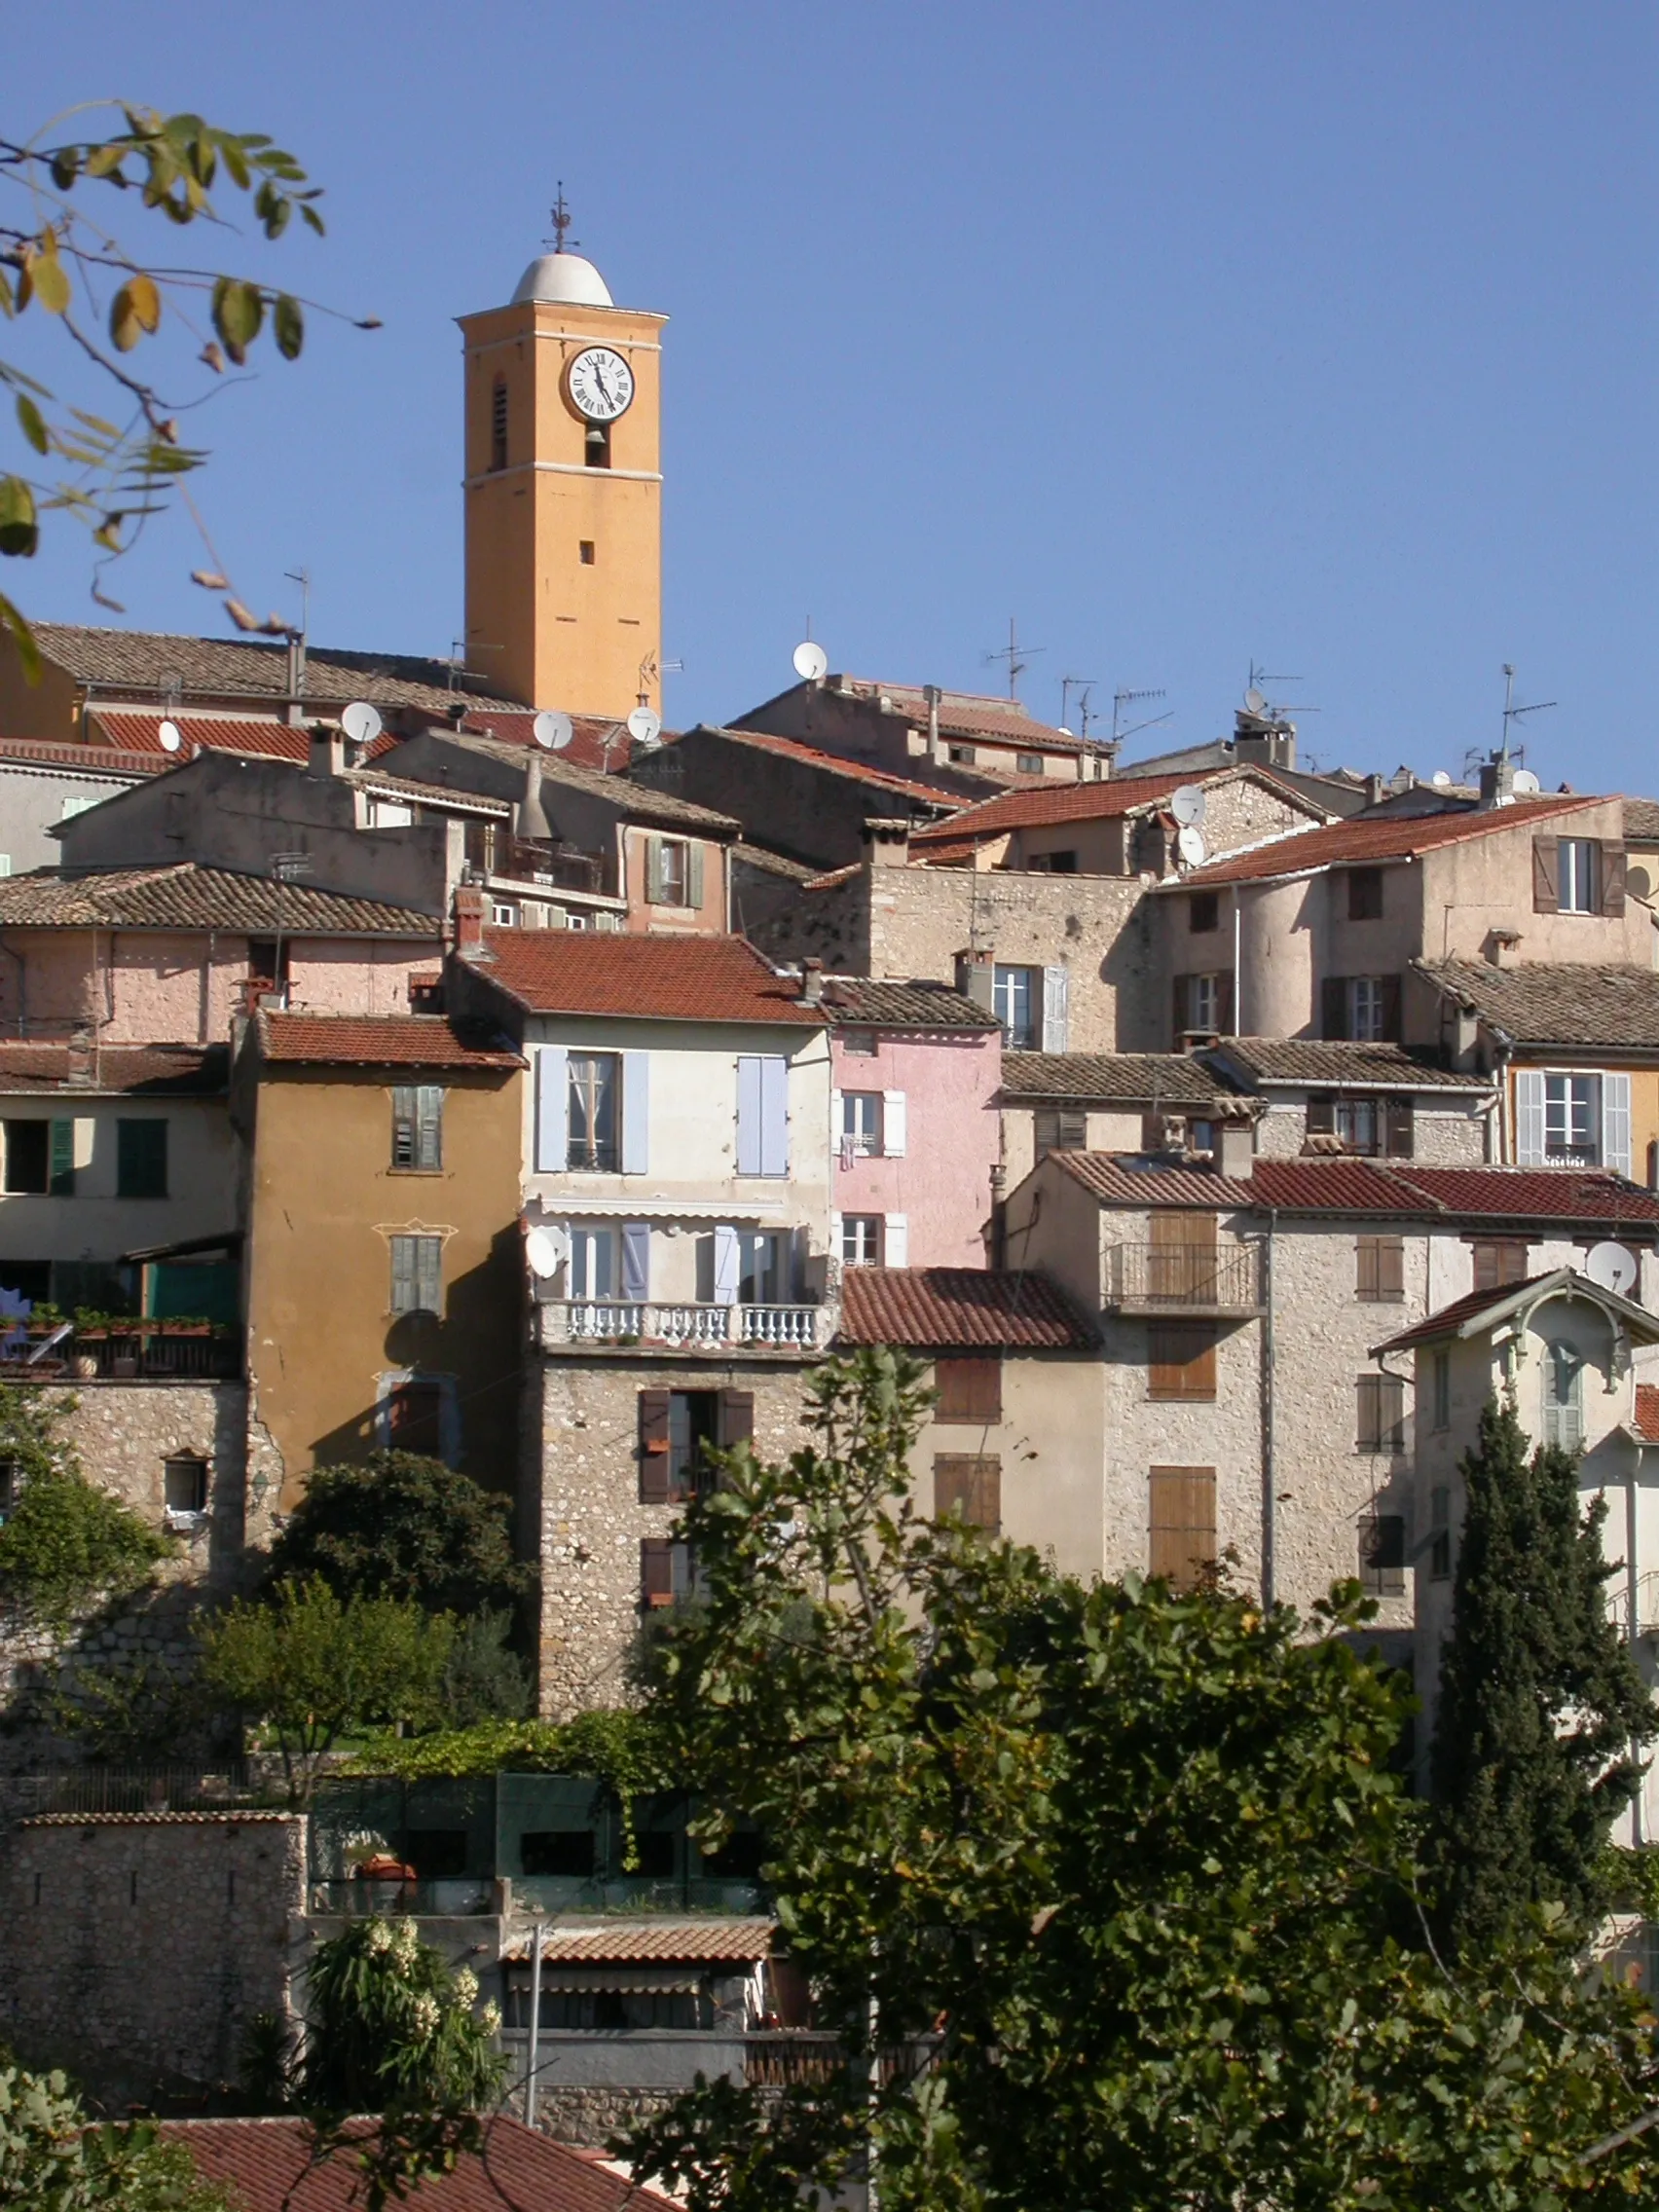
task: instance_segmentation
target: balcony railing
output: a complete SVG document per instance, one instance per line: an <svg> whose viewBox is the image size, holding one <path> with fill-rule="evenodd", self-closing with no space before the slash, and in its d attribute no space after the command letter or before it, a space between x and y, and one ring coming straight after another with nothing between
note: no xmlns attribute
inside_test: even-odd
<svg viewBox="0 0 1659 2212"><path fill-rule="evenodd" d="M544 1302L540 1307L540 1343L548 1348L587 1344L658 1345L688 1348L740 1346L791 1350L813 1350L819 1346L823 1309L807 1304L772 1305L575 1300Z"/></svg>
<svg viewBox="0 0 1659 2212"><path fill-rule="evenodd" d="M1124 1310L1217 1317L1257 1315L1262 1309L1260 1255L1255 1245L1197 1246L1127 1243L1110 1247L1106 1302Z"/></svg>
<svg viewBox="0 0 1659 2212"><path fill-rule="evenodd" d="M1650 1571L1638 1576L1635 1591L1634 1627L1636 1636L1659 1638L1659 1571ZM1610 1610L1620 1629L1628 1634L1632 1626L1632 1597L1628 1581L1622 1578L1609 1586Z"/></svg>
<svg viewBox="0 0 1659 2212"><path fill-rule="evenodd" d="M182 1381L235 1380L241 1372L240 1332L220 1327L137 1320L86 1330L69 1325L22 1324L0 1336L0 1369L24 1371L32 1380L128 1381L132 1380Z"/></svg>
<svg viewBox="0 0 1659 2212"><path fill-rule="evenodd" d="M591 852L559 843L520 839L494 825L469 824L465 840L465 858L482 874L531 885L612 898L620 896L614 855Z"/></svg>

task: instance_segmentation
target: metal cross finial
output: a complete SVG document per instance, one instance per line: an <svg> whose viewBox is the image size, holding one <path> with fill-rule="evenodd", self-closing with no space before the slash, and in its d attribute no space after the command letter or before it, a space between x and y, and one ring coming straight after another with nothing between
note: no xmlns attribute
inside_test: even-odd
<svg viewBox="0 0 1659 2212"><path fill-rule="evenodd" d="M564 198L562 178L557 184L557 198L550 214L555 236L551 242L556 253L563 253L568 250L567 234L571 229L573 219ZM570 247L580 242L571 239Z"/></svg>

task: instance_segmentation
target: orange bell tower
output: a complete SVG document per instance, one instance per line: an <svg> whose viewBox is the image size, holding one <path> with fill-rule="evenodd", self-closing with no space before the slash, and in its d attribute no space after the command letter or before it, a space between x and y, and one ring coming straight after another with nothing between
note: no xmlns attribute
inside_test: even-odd
<svg viewBox="0 0 1659 2212"><path fill-rule="evenodd" d="M661 546L660 362L664 315L617 308L596 267L564 243L569 220L562 196L554 212L558 247L528 267L509 305L459 318L464 344L465 661L467 671L529 706L623 719L640 703L661 708Z"/></svg>

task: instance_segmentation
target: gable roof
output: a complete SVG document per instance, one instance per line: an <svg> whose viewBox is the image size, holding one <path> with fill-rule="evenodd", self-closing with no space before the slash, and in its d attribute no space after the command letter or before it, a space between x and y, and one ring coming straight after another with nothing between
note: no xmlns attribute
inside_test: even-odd
<svg viewBox="0 0 1659 2212"><path fill-rule="evenodd" d="M0 926L152 930L222 930L271 937L279 926L284 937L385 937L436 942L442 931L436 918L414 910L295 883L279 885L270 879L185 862L155 866L66 873L48 869L0 880Z"/></svg>
<svg viewBox="0 0 1659 2212"><path fill-rule="evenodd" d="M1492 1088L1490 1079L1447 1070L1428 1055L1392 1043L1351 1043L1229 1035L1205 1050L1205 1060L1235 1069L1249 1082L1269 1088L1283 1086L1338 1086L1348 1088L1401 1090L1442 1089L1482 1093Z"/></svg>
<svg viewBox="0 0 1659 2212"><path fill-rule="evenodd" d="M1409 859L1440 847L1484 836L1522 830L1533 824L1607 803L1597 795L1555 794L1517 799L1505 807L1457 813L1408 817L1358 816L1310 830L1293 831L1189 870L1181 879L1157 889L1190 890L1236 881L1267 880L1319 871L1329 866Z"/></svg>
<svg viewBox="0 0 1659 2212"><path fill-rule="evenodd" d="M505 2212L507 2208L551 2212L673 2212L673 2200L515 2119L498 2112L485 2121L485 2152L461 2154L453 2169L422 2179L409 2199L422 2212ZM361 2172L347 2148L313 2165L314 2138L306 2120L284 2116L267 2119L165 2120L161 2135L186 2150L202 2180L222 2185L234 2212L362 2212ZM377 2123L367 2120L348 2123L348 2137L368 2136Z"/></svg>
<svg viewBox="0 0 1659 2212"><path fill-rule="evenodd" d="M1044 724L1027 715L1020 702L993 695L968 693L940 688L938 695L939 725L941 735L996 738L1049 752L1078 754L1099 750L1057 726ZM812 689L852 700L875 712L903 719L912 726L927 726L932 707L925 686L885 682L835 672L816 684L803 681L767 700L739 720L756 719L783 702Z"/></svg>
<svg viewBox="0 0 1659 2212"><path fill-rule="evenodd" d="M1466 1340L1486 1332L1512 1316L1526 1314L1542 1302L1558 1295L1585 1299L1624 1325L1632 1337L1644 1344L1659 1343L1659 1318L1638 1304L1597 1284L1573 1268L1564 1267L1532 1276L1521 1283L1469 1293L1372 1348L1372 1356L1452 1337Z"/></svg>
<svg viewBox="0 0 1659 2212"><path fill-rule="evenodd" d="M15 737L0 739L0 768L58 774L65 770L109 783L117 789L150 778L168 764L168 757L158 750L155 755L83 743Z"/></svg>
<svg viewBox="0 0 1659 2212"><path fill-rule="evenodd" d="M831 774L926 804L933 809L948 810L961 806L962 793L890 773L855 760L822 751L798 740L745 728L700 724L686 737L711 736L756 749L820 772Z"/></svg>
<svg viewBox="0 0 1659 2212"><path fill-rule="evenodd" d="M511 929L485 932L487 956L471 971L532 1014L614 1015L635 1018L824 1027L823 1010L800 1002L798 981L781 977L746 940L733 937L690 936L682 937Z"/></svg>
<svg viewBox="0 0 1659 2212"><path fill-rule="evenodd" d="M522 1069L526 1064L523 1056L489 1030L437 1015L364 1016L262 1011L257 1017L263 1058L273 1064L499 1070Z"/></svg>
<svg viewBox="0 0 1659 2212"><path fill-rule="evenodd" d="M1501 969L1483 962L1416 963L1431 983L1460 1007L1468 1008L1519 1045L1659 1049L1659 973L1632 966L1535 963Z"/></svg>
<svg viewBox="0 0 1659 2212"><path fill-rule="evenodd" d="M857 977L825 977L822 1006L830 1027L871 1026L910 1030L995 1031L1002 1027L996 1014L945 983L924 979L900 982Z"/></svg>
<svg viewBox="0 0 1659 2212"><path fill-rule="evenodd" d="M1039 1271L1004 1272L959 1268L890 1269L848 1267L842 1274L839 1343L849 1346L894 1346L922 1350L1027 1349L1075 1350L1091 1348L1096 1337L1060 1287Z"/></svg>
<svg viewBox="0 0 1659 2212"><path fill-rule="evenodd" d="M571 715L572 735L570 746L552 757L565 764L611 776L626 772L637 750L624 722L598 716ZM535 711L513 705L492 703L471 708L460 725L461 733L481 736L516 748L540 750L534 736ZM664 731L663 742L672 743L678 733Z"/></svg>
<svg viewBox="0 0 1659 2212"><path fill-rule="evenodd" d="M1152 776L1112 778L1096 782L1030 786L998 794L960 811L947 821L912 832L911 843L918 846L984 838L1017 830L1073 821L1112 819L1161 806L1175 791L1196 780L1169 770ZM1249 782L1306 812L1311 820L1323 820L1323 812L1263 769L1248 764L1220 771L1197 780L1205 789Z"/></svg>
<svg viewBox="0 0 1659 2212"><path fill-rule="evenodd" d="M182 709L169 717L159 709L152 711L93 708L87 719L110 748L148 758L153 770L181 765L189 756L170 753L161 745L160 731L164 720L172 719L189 747L214 752L227 752L304 763L309 758L310 739L308 728L266 717L191 713ZM104 748L91 745L85 749L94 754Z"/></svg>
<svg viewBox="0 0 1659 2212"><path fill-rule="evenodd" d="M1626 795L1623 800L1623 819L1627 840L1639 841L1644 844L1659 842L1659 801L1651 798Z"/></svg>
<svg viewBox="0 0 1659 2212"><path fill-rule="evenodd" d="M228 1088L229 1048L224 1045L162 1045L73 1048L67 1043L39 1043L0 1040L0 1092L53 1092L68 1089L78 1096L113 1093L162 1095L220 1095Z"/></svg>
<svg viewBox="0 0 1659 2212"><path fill-rule="evenodd" d="M1219 1084L1210 1069L1191 1053L1054 1053L1005 1051L1002 1060L1002 1095L1011 1099L1060 1098L1120 1103L1132 1107L1160 1105L1208 1107L1215 1099Z"/></svg>
<svg viewBox="0 0 1659 2212"><path fill-rule="evenodd" d="M441 741L525 771L532 759L539 765L543 785L555 792L561 786L594 796L629 818L678 827L703 829L709 835L735 838L742 827L735 819L625 777L571 760L568 753L552 753L466 730L429 733Z"/></svg>

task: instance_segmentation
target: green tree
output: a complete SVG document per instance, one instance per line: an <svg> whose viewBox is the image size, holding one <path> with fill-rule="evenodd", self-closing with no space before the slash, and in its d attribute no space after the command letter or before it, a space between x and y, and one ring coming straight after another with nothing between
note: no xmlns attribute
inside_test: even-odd
<svg viewBox="0 0 1659 2212"><path fill-rule="evenodd" d="M88 1479L60 1432L73 1402L50 1402L38 1387L0 1383L0 1458L11 1467L15 1501L0 1530L0 1603L52 1629L64 1632L94 1599L127 1596L151 1581L157 1564L177 1552L176 1540Z"/></svg>
<svg viewBox="0 0 1659 2212"><path fill-rule="evenodd" d="M1448 1970L1427 1943L1419 1811L1401 1796L1389 1760L1411 1705L1405 1684L1358 1655L1351 1637L1370 1612L1350 1583L1309 1625L1222 1585L1184 1597L1154 1581L1084 1586L1054 1574L1032 1552L913 1515L905 1461L925 1400L913 1362L864 1352L813 1378L815 1440L777 1467L738 1451L685 1516L706 1595L658 1645L652 1708L714 1806L706 1833L741 1813L763 1830L783 1933L852 2062L828 2080L768 2095L729 2083L701 2085L627 2144L643 2171L682 2186L693 2212L783 2212L852 2178L872 2140L886 2212L1022 2212L1058 2203L1175 2212L1272 2204L1277 2212L1467 2212L1636 2201L1659 2173L1640 2135L1608 2145L1655 2101L1652 2019L1641 1997L1590 1974L1562 1913L1538 1913L1477 1962Z"/></svg>
<svg viewBox="0 0 1659 2212"><path fill-rule="evenodd" d="M17 426L28 456L20 472L0 472L0 556L28 557L38 548L42 516L56 509L88 526L102 568L130 548L146 522L208 455L181 440L177 416L201 400L229 363L240 368L266 330L283 359L298 358L306 333L301 299L247 273L177 265L173 251L148 252L129 245L107 226L118 194L166 228L229 228L210 193L216 185L245 195L266 240L280 240L294 215L320 235L319 193L293 157L263 134L228 132L192 114L165 116L142 106L99 100L72 108L21 142L0 136L0 313L25 333L36 326L103 396L113 391L123 422L64 401L16 360L0 358L0 386L12 394ZM195 581L226 595L225 608L240 629L282 633L278 616L259 622L231 588L208 542L211 569L195 571ZM0 630L11 631L31 680L38 680L39 658L25 619L11 599L0 596ZM167 396L155 378L178 376L193 357L197 369L183 396ZM138 362L158 350L166 366L144 374ZM121 611L94 581L93 599ZM108 128L88 129L92 118L111 118Z"/></svg>
<svg viewBox="0 0 1659 2212"><path fill-rule="evenodd" d="M432 1612L451 1611L464 1618L485 1608L511 1605L534 1586L535 1572L514 1558L510 1501L434 1458L397 1451L380 1451L363 1462L318 1468L309 1479L306 1494L273 1547L270 1571L278 1579L321 1578L342 1598L354 1595L411 1600Z"/></svg>
<svg viewBox="0 0 1659 2212"><path fill-rule="evenodd" d="M1460 1953L1483 1947L1531 1902L1557 1901L1582 1920L1608 1904L1606 1845L1610 1826L1641 1784L1640 1747L1655 1734L1654 1708L1605 1602L1604 1499L1581 1506L1574 1457L1551 1447L1532 1451L1512 1408L1490 1401L1482 1415L1477 1444L1461 1462L1467 1496L1454 1590L1452 1632L1444 1649L1431 1768L1442 1873L1441 1918L1447 1941Z"/></svg>
<svg viewBox="0 0 1659 2212"><path fill-rule="evenodd" d="M32 2212L230 2212L224 2192L199 2180L187 2151L163 2139L153 2124L99 2125L92 2122L61 2073L35 2075L9 2064L0 2067L0 2204L26 2207Z"/></svg>
<svg viewBox="0 0 1659 2212"><path fill-rule="evenodd" d="M342 1736L384 1723L430 1725L442 1715L442 1679L453 1641L453 1624L447 1616L432 1617L409 1601L353 1597L343 1604L321 1580L281 1584L260 1601L237 1601L202 1630L202 1677L207 1686L275 1732L293 1804L309 1804L322 1761Z"/></svg>

